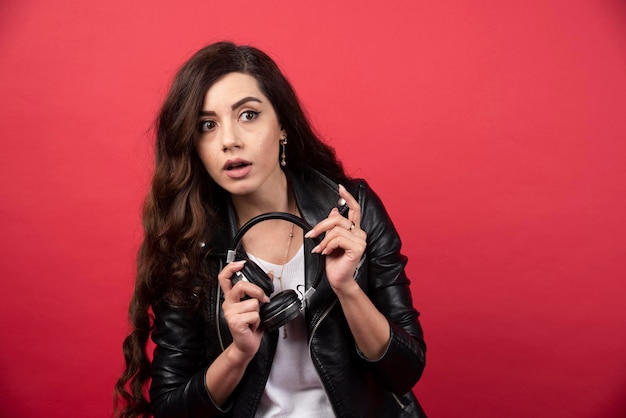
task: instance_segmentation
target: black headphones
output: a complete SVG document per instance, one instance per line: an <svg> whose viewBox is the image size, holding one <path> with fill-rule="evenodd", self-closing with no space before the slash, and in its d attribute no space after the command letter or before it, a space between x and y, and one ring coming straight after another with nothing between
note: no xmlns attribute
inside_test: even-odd
<svg viewBox="0 0 626 418"><path fill-rule="evenodd" d="M261 319L266 329L274 331L297 317L302 307L302 302L295 290L287 289L275 294L268 303L262 305L260 309ZM305 220L292 214L284 212L269 212L255 217L244 224L234 237L231 247L232 249L228 251L227 262L235 261L238 254L237 250L244 235L251 227L263 221L275 219L288 221L300 227L306 232L313 228ZM247 259L243 268L230 278L233 285L242 280L250 282L260 287L268 297L274 292L273 282L265 272L251 260ZM310 290L314 290L321 279L323 268L321 268L322 258L318 256L318 262L316 278L312 287L304 294L305 299ZM321 238L312 238L317 243L321 242Z"/></svg>

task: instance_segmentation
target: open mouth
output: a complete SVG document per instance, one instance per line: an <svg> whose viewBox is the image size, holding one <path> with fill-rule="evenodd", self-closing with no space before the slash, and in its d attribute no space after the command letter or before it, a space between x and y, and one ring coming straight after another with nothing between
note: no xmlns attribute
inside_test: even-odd
<svg viewBox="0 0 626 418"><path fill-rule="evenodd" d="M226 170L234 170L246 167L250 165L250 163L244 162L238 162L236 163L230 164L225 167Z"/></svg>

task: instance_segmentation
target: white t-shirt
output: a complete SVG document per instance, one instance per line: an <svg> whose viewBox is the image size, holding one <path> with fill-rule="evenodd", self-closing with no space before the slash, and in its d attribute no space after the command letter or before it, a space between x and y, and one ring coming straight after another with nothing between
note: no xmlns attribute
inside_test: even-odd
<svg viewBox="0 0 626 418"><path fill-rule="evenodd" d="M309 353L306 329L303 314L279 329L279 339L268 381L255 417L263 418L272 417L325 418L334 416L332 409ZM283 266L270 263L248 254L251 260L258 264L267 273L272 271L275 276L274 283L274 294L286 289L293 289L297 291L301 298L304 291L304 247L302 246L293 258ZM280 280L276 277L282 272L282 276Z"/></svg>

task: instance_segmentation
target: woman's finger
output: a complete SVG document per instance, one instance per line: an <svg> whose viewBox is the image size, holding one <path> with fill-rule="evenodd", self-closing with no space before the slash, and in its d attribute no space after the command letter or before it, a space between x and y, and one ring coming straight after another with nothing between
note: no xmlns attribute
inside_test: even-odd
<svg viewBox="0 0 626 418"><path fill-rule="evenodd" d="M232 276L243 268L245 260L231 262L225 266L223 270L219 273L218 278L221 287L225 297L233 301L238 301L247 297L254 298L261 302L265 303L269 302L269 298L260 287L245 280L240 280L234 285L232 285Z"/></svg>
<svg viewBox="0 0 626 418"><path fill-rule="evenodd" d="M360 219L361 215L360 206L357 201L347 190L343 185L339 185L338 191L340 196L345 200L347 205L349 209L348 215L348 219L352 221L355 225L355 226L360 228Z"/></svg>
<svg viewBox="0 0 626 418"><path fill-rule="evenodd" d="M336 235L328 239L325 243L321 244L317 250L323 255L330 255L334 250L339 249L343 250L346 254L359 254L356 258L360 258L360 256L364 250L366 245L365 241L359 237L347 236L343 234L341 235Z"/></svg>
<svg viewBox="0 0 626 418"><path fill-rule="evenodd" d="M353 251L360 252L366 245L366 233L360 229L351 231L340 227L334 228L331 231L327 232L324 238L316 247L312 249L312 253L320 253L324 255L328 255L335 249L340 248L345 251Z"/></svg>
<svg viewBox="0 0 626 418"><path fill-rule="evenodd" d="M236 283L231 289L227 296L233 300L238 301L247 298L252 298L256 299L260 302L267 303L271 300L269 298L259 286L250 282L242 280Z"/></svg>
<svg viewBox="0 0 626 418"><path fill-rule="evenodd" d="M236 316L233 320L229 321L231 332L235 333L236 332L244 333L250 330L254 332L260 327L261 321L259 312L250 311L250 312L243 313Z"/></svg>
<svg viewBox="0 0 626 418"><path fill-rule="evenodd" d="M305 238L314 238L324 233L328 233L335 228L339 228L346 231L351 232L360 228L357 222L346 218L339 213L338 209L333 208L328 217L324 219L317 224L309 231L305 234Z"/></svg>
<svg viewBox="0 0 626 418"><path fill-rule="evenodd" d="M345 225L345 218L342 226L335 226L328 231L327 231L324 237L312 250L313 253L321 253L326 255L336 248L340 248L347 251L355 250L357 251L366 244L367 234L362 230L356 227L352 230ZM331 246L330 242L340 243L339 245Z"/></svg>
<svg viewBox="0 0 626 418"><path fill-rule="evenodd" d="M230 291L232 287L232 283L231 278L235 272L240 271L243 267L245 263L245 260L241 260L239 261L235 261L227 264L218 275L218 280L223 292L226 293Z"/></svg>

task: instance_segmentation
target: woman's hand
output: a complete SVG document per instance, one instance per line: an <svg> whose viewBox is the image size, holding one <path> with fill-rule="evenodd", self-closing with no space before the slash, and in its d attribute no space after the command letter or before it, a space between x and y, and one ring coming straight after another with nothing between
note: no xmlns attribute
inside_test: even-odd
<svg viewBox="0 0 626 418"><path fill-rule="evenodd" d="M311 252L326 255L326 275L333 290L338 294L351 290L354 286L358 286L353 279L356 268L365 250L367 234L360 228L361 208L357 201L341 184L338 193L346 202L349 209L347 219L339 213L338 208L333 208L328 217L320 222L304 236L308 238L313 238L325 233L325 237Z"/></svg>
<svg viewBox="0 0 626 418"><path fill-rule="evenodd" d="M246 262L243 261L228 263L218 275L219 284L224 294L223 310L233 341L211 364L207 370L205 378L206 387L213 401L218 405L224 405L242 379L246 369L249 363L258 350L263 333L260 320L259 305L269 300L260 287L248 282L240 281L232 286L231 277L235 272L241 270ZM250 298L241 301L246 295Z"/></svg>
<svg viewBox="0 0 626 418"><path fill-rule="evenodd" d="M218 280L224 294L223 312L233 339L233 344L237 354L241 355L241 360L247 362L255 355L258 350L263 332L259 310L260 304L270 302L268 298L260 287L246 281L239 281L233 286L231 282L232 275L243 268L245 261L238 261L227 264L218 276Z"/></svg>

